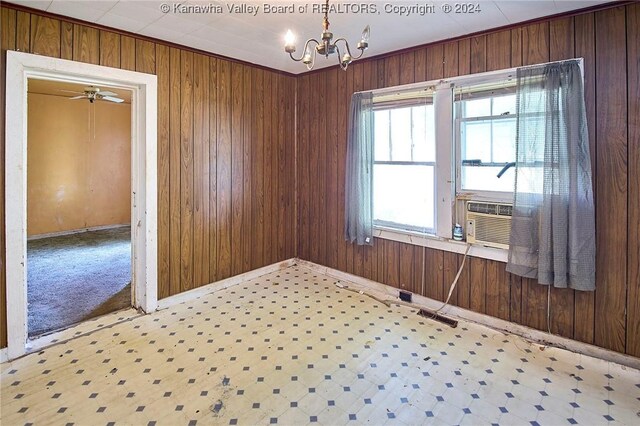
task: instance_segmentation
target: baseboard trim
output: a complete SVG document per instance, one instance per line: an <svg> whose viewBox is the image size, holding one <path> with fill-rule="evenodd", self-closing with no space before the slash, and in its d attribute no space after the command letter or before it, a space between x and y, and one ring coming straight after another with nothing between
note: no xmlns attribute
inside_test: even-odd
<svg viewBox="0 0 640 426"><path fill-rule="evenodd" d="M295 265L298 260L294 258L269 265L234 276L187 291L162 299L158 300L157 306L157 310L161 310L166 309L177 304L183 303L206 295L218 291L240 284L246 281L251 280L270 273L279 271Z"/></svg>
<svg viewBox="0 0 640 426"><path fill-rule="evenodd" d="M529 341L545 346L552 346L600 359L616 363L640 370L640 359L627 355L612 351L590 344L577 341L538 330L452 305L448 305L439 312L443 314L485 326L492 329L520 336ZM388 299L399 299L399 289L381 283L304 260L296 259L297 264L319 274L324 274L338 280L349 282L354 289L364 291L379 298ZM413 293L413 303L428 309L435 310L441 307L443 302L418 295Z"/></svg>
<svg viewBox="0 0 640 426"><path fill-rule="evenodd" d="M74 230L62 231L57 232L34 235L28 237L26 241L38 240L40 239L56 237L70 235L87 232L105 230L114 229L124 227L130 227L130 224L118 224L114 225L107 225L91 227L83 228Z"/></svg>
<svg viewBox="0 0 640 426"><path fill-rule="evenodd" d="M1 349L0 350L0 363L4 363L8 361L8 353L7 348L3 348Z"/></svg>

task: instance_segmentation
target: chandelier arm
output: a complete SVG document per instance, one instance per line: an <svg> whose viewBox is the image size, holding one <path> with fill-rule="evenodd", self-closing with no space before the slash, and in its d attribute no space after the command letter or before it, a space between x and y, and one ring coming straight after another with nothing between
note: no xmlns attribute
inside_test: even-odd
<svg viewBox="0 0 640 426"><path fill-rule="evenodd" d="M301 57L297 58L293 57L293 52L288 53L293 61L299 62L303 60L309 44L313 42L315 42L317 46L318 45L320 44L316 39L312 38L312 39L307 40L302 51ZM314 58L315 56L315 50L317 49L313 48L314 54Z"/></svg>
<svg viewBox="0 0 640 426"><path fill-rule="evenodd" d="M364 55L365 50L361 49L357 49L360 50L360 54L358 56L354 56L351 52L350 47L348 42L345 38L341 37L340 38L336 39L334 43L335 44L337 48L337 44L339 41L343 41L345 45L347 53L350 55L353 60L356 60L360 58Z"/></svg>
<svg viewBox="0 0 640 426"><path fill-rule="evenodd" d="M315 64L316 55L317 53L317 48L316 50L314 47L313 52L311 59L311 62L305 64L308 70L312 70Z"/></svg>
<svg viewBox="0 0 640 426"><path fill-rule="evenodd" d="M337 56L337 60L339 65L342 70L346 70L348 66L348 63L344 64L341 59L342 57L339 47L336 42L335 44L334 42L335 49L336 47ZM348 51L348 46L347 49Z"/></svg>

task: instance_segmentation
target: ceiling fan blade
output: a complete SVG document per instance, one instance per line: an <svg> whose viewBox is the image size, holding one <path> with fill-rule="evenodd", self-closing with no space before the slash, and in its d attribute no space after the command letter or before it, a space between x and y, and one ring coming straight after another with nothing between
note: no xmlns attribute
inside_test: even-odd
<svg viewBox="0 0 640 426"><path fill-rule="evenodd" d="M75 91L62 89L56 89L60 92L72 93L77 94L81 94L84 92L79 91Z"/></svg>
<svg viewBox="0 0 640 426"><path fill-rule="evenodd" d="M113 92L107 91L100 91L99 94L103 96L118 96L118 94Z"/></svg>
<svg viewBox="0 0 640 426"><path fill-rule="evenodd" d="M125 101L124 100L120 98L109 96L101 96L100 99L103 100L117 103L121 103Z"/></svg>
<svg viewBox="0 0 640 426"><path fill-rule="evenodd" d="M83 99L86 98L86 95L80 95L82 96L77 96L69 98L67 99L75 100L79 99Z"/></svg>

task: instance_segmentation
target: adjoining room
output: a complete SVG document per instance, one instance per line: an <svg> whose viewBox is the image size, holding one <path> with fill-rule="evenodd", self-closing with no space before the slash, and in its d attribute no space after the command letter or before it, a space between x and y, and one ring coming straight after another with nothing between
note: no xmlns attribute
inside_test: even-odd
<svg viewBox="0 0 640 426"><path fill-rule="evenodd" d="M116 89L102 90L98 87L58 81L30 79L28 83L27 211L28 333L30 338L61 329L97 316L130 307L131 301L131 96L128 91Z"/></svg>

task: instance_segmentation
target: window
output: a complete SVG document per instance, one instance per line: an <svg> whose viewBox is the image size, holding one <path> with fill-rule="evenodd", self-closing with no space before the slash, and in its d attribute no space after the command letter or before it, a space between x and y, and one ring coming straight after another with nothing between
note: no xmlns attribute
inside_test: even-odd
<svg viewBox="0 0 640 426"><path fill-rule="evenodd" d="M374 115L374 179L373 183L374 203L374 221L375 225L431 233L435 231L435 128L434 107L431 97L425 101L424 97L410 101L391 105L380 102L376 104Z"/></svg>
<svg viewBox="0 0 640 426"><path fill-rule="evenodd" d="M516 133L516 100L513 86L503 86L488 90L469 87L456 89L454 105L458 159L457 164L457 193L471 192L483 194L489 198L510 200L513 194L515 174L513 165L516 159L515 145Z"/></svg>
<svg viewBox="0 0 640 426"><path fill-rule="evenodd" d="M516 115L515 68L500 71L464 76L400 87L381 89L373 92L374 118L373 217L375 226L432 235L448 239L452 238L453 224L465 222L465 202L471 199L481 201L512 203L515 180L516 143ZM520 163L521 173L531 173L529 192L541 192L544 152L526 152L527 163ZM538 137L545 127L545 112L546 99L542 95L535 100L541 112L527 112L527 127L531 138ZM535 105L527 105L527 111L536 111ZM531 150L540 144L531 144Z"/></svg>

